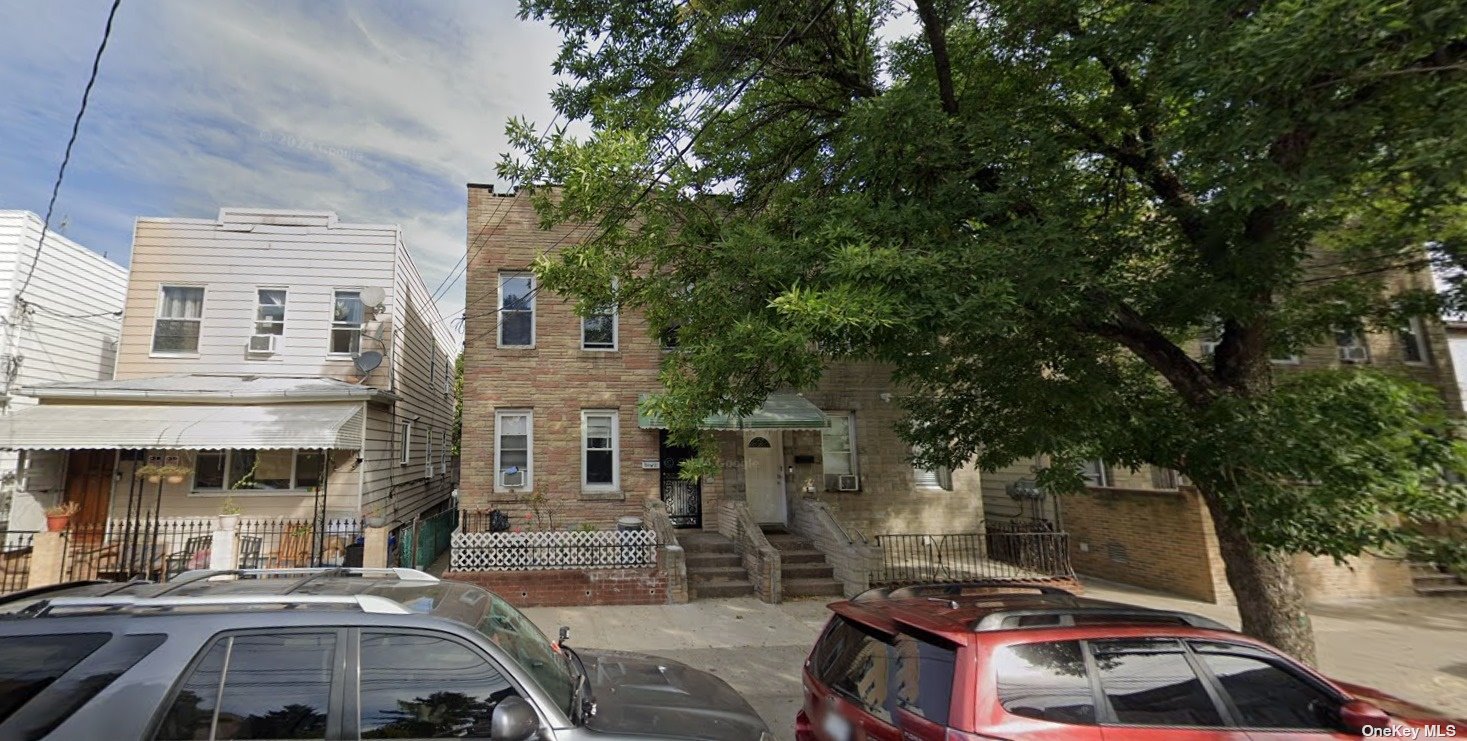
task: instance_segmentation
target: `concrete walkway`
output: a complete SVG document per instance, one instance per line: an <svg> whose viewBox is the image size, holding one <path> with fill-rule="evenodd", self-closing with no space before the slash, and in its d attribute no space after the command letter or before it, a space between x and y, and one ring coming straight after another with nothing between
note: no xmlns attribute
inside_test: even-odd
<svg viewBox="0 0 1467 741"><path fill-rule="evenodd" d="M661 606L529 608L524 612L550 636L560 624L572 628L572 645L642 652L667 657L717 674L742 693L781 739L793 740L793 719L802 702L800 673L805 659L828 615L824 600L799 600L771 606L750 597ZM1467 717L1467 600L1416 599L1320 607L1311 609L1323 672L1340 680L1368 685L1460 717ZM1237 610L1086 578L1087 596L1123 602L1199 613L1237 627Z"/></svg>

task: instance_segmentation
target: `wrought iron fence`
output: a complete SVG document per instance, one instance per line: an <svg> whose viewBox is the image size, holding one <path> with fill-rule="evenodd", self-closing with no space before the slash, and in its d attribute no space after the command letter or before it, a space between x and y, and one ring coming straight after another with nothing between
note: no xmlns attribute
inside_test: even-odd
<svg viewBox="0 0 1467 741"><path fill-rule="evenodd" d="M985 527L984 532L940 535L924 534L901 534L877 535L876 542L882 553L881 565L871 576L872 585L891 585L978 580L1032 581L1075 577L1068 556L1068 535L1063 532L996 523Z"/></svg>
<svg viewBox="0 0 1467 741"><path fill-rule="evenodd" d="M452 535L460 524L460 510L449 505L432 514L416 518L413 522L401 528L399 536L399 565L410 568L423 569L429 567L450 547Z"/></svg>
<svg viewBox="0 0 1467 741"><path fill-rule="evenodd" d="M101 523L72 525L66 532L61 571L64 580L108 579L112 580L145 579L164 581L180 572L196 566L199 550L203 551L201 568L208 566L207 543L214 528L213 518L160 518L147 516L135 519L109 520ZM187 568L175 568L179 564L186 564Z"/></svg>
<svg viewBox="0 0 1467 741"><path fill-rule="evenodd" d="M292 568L346 565L353 548L357 547L361 531L356 518L340 518L317 521L312 519L274 518L243 520L237 526L237 562L239 568ZM207 552L204 559L207 566Z"/></svg>
<svg viewBox="0 0 1467 741"><path fill-rule="evenodd" d="M649 530L627 531L455 532L452 539L451 569L455 571L638 568L654 565L656 557L656 532Z"/></svg>
<svg viewBox="0 0 1467 741"><path fill-rule="evenodd" d="M0 530L0 594L21 590L26 588L28 582L35 531Z"/></svg>

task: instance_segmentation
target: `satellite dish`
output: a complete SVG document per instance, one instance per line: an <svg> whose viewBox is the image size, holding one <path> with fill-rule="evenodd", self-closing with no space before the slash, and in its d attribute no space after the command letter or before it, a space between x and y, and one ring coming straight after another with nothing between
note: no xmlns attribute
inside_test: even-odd
<svg viewBox="0 0 1467 741"><path fill-rule="evenodd" d="M375 351L365 351L358 354L354 359L354 365L361 374L365 375L370 373L381 365L383 360L383 353Z"/></svg>
<svg viewBox="0 0 1467 741"><path fill-rule="evenodd" d="M386 298L384 289L377 287L367 287L360 290L359 296L364 305L368 307L374 307L382 305Z"/></svg>

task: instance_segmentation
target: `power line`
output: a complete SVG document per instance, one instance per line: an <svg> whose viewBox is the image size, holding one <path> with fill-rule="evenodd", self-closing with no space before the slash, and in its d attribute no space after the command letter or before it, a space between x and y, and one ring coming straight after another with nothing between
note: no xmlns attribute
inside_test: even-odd
<svg viewBox="0 0 1467 741"><path fill-rule="evenodd" d="M100 62L111 34L115 17L120 5L121 0L113 0L104 29L103 35L94 58L89 77L84 90L79 109L74 119L69 139L53 187L33 261L20 287L16 293L17 298L23 295L30 283L40 258L58 195L90 96L98 74Z"/></svg>

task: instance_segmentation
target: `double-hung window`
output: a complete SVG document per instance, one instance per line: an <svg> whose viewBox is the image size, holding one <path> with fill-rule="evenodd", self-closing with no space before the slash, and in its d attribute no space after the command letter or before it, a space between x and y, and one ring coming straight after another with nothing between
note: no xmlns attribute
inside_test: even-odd
<svg viewBox="0 0 1467 741"><path fill-rule="evenodd" d="M582 319L582 327L581 346L583 350L596 350L613 351L617 349L618 337L618 315L616 305L599 306Z"/></svg>
<svg viewBox="0 0 1467 741"><path fill-rule="evenodd" d="M193 354L198 353L205 288L196 286L161 286L156 312L152 351L161 354Z"/></svg>
<svg viewBox="0 0 1467 741"><path fill-rule="evenodd" d="M312 489L320 486L325 474L325 457L320 450L263 450L235 449L229 450L201 451L195 455L193 490L198 492L259 490L263 491Z"/></svg>
<svg viewBox="0 0 1467 741"><path fill-rule="evenodd" d="M517 489L532 487L532 463L533 417L530 410L496 410L496 432L495 455L496 489Z"/></svg>
<svg viewBox="0 0 1467 741"><path fill-rule="evenodd" d="M1341 362L1348 363L1364 363L1369 362L1369 353L1363 337L1359 331L1351 329L1336 329L1335 336L1338 357Z"/></svg>
<svg viewBox="0 0 1467 741"><path fill-rule="evenodd" d="M1429 362L1424 325L1420 317L1410 317L1397 332L1402 348L1402 359L1409 364L1425 364Z"/></svg>
<svg viewBox="0 0 1467 741"><path fill-rule="evenodd" d="M825 475L858 475L854 441L855 433L854 413L845 412L828 413L829 426L822 431L822 450L823 470Z"/></svg>
<svg viewBox="0 0 1467 741"><path fill-rule="evenodd" d="M408 465L410 461L413 429L413 420L402 420L400 424L401 435L400 464L404 466Z"/></svg>
<svg viewBox="0 0 1467 741"><path fill-rule="evenodd" d="M448 462L451 454L448 431L441 431L440 436L440 475L446 475L448 471Z"/></svg>
<svg viewBox="0 0 1467 741"><path fill-rule="evenodd" d="M430 425L423 430L425 450L424 461L424 477L431 479L434 474L433 445L433 431Z"/></svg>
<svg viewBox="0 0 1467 741"><path fill-rule="evenodd" d="M443 355L443 363L444 371L442 383L442 387L444 395L450 395L453 391L453 383L456 372L455 365L451 360L449 354Z"/></svg>
<svg viewBox="0 0 1467 741"><path fill-rule="evenodd" d="M1080 473L1087 486L1104 487L1111 486L1111 479L1109 469L1105 462L1100 459L1092 459L1082 464Z"/></svg>
<svg viewBox="0 0 1467 741"><path fill-rule="evenodd" d="M430 390L436 380L438 355L436 351L430 353L430 363L428 385Z"/></svg>
<svg viewBox="0 0 1467 741"><path fill-rule="evenodd" d="M499 335L498 342L500 347L533 347L535 340L535 298L534 277L526 273L506 273L500 275L499 288Z"/></svg>
<svg viewBox="0 0 1467 741"><path fill-rule="evenodd" d="M331 354L348 355L357 355L360 351L365 309L358 290L336 290L334 294L333 313L329 349Z"/></svg>
<svg viewBox="0 0 1467 741"><path fill-rule="evenodd" d="M287 293L286 289L257 289L257 311L254 334L259 335L283 335L286 307Z"/></svg>
<svg viewBox="0 0 1467 741"><path fill-rule="evenodd" d="M582 448L583 452L582 475L582 488L596 490L615 490L619 484L618 412L611 410L583 410L582 415Z"/></svg>

